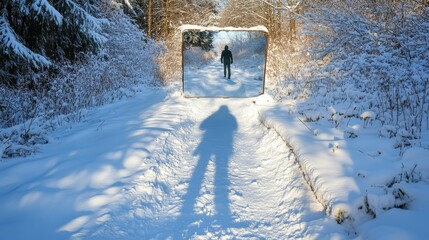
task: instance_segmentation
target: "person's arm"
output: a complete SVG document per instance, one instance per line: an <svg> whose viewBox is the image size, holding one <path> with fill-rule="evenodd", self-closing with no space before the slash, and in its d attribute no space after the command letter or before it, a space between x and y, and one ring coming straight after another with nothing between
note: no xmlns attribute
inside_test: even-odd
<svg viewBox="0 0 429 240"><path fill-rule="evenodd" d="M224 55L224 51L222 51L221 58L221 63L223 63Z"/></svg>
<svg viewBox="0 0 429 240"><path fill-rule="evenodd" d="M232 51L230 55L231 57L231 63L232 65L233 61Z"/></svg>

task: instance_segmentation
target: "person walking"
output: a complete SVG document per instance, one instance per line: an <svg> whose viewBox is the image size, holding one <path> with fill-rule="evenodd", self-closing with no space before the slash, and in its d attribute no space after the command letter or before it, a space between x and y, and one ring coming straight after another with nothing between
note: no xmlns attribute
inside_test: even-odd
<svg viewBox="0 0 429 240"><path fill-rule="evenodd" d="M230 50L228 50L228 46L226 45L224 50L222 51L221 58L221 63L225 64L224 65L224 77L226 77L226 72L228 69L228 79L230 79L231 75L231 68L230 66L233 62L233 58L232 54Z"/></svg>

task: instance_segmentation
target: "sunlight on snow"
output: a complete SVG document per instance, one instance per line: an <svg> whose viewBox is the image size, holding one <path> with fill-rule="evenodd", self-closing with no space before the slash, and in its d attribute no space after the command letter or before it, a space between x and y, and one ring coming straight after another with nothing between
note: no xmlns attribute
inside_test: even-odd
<svg viewBox="0 0 429 240"><path fill-rule="evenodd" d="M40 192L31 192L23 196L20 202L20 206L23 207L28 206L33 204L37 201L42 197L42 193Z"/></svg>
<svg viewBox="0 0 429 240"><path fill-rule="evenodd" d="M94 173L91 177L91 179L90 186L94 188L103 188L109 186L115 182L116 182L117 178L117 176L116 171L112 165L103 165L100 170Z"/></svg>
<svg viewBox="0 0 429 240"><path fill-rule="evenodd" d="M88 222L90 218L87 216L82 216L77 218L76 218L71 221L59 229L59 231L61 231L74 232L78 230Z"/></svg>

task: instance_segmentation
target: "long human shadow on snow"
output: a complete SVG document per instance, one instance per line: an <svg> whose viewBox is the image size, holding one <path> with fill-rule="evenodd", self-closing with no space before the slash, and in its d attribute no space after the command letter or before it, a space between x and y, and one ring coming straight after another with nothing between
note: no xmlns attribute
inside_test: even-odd
<svg viewBox="0 0 429 240"><path fill-rule="evenodd" d="M230 158L233 152L233 141L234 135L237 129L237 123L236 119L230 112L227 106L223 105L216 112L211 115L201 123L200 128L204 133L202 140L194 152L194 155L199 156L198 162L194 170L188 186L187 192L183 198L184 200L178 221L182 228L189 229L189 224L199 221L199 230L209 227L213 223L224 228L234 225L238 226L233 220L230 208L229 190L230 186L230 182L228 174L228 167ZM204 178L207 172L209 163L212 158L214 161L215 168L214 177L214 200L215 210L214 215L210 217L206 216L200 216L195 212L194 207L200 194L200 191L203 186Z"/></svg>

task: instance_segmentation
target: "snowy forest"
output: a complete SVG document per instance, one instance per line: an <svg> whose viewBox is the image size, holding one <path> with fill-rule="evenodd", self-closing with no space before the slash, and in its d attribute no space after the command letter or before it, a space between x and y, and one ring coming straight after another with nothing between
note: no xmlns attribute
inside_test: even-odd
<svg viewBox="0 0 429 240"><path fill-rule="evenodd" d="M275 129L295 154L304 179L327 215L346 228L346 236L354 238L364 233L371 237L381 236L361 230L369 219L375 219L391 209L410 209L414 206L424 206L424 213L429 213L427 203L412 205L412 200L429 198L421 189L428 189L429 152L429 0L153 0L0 0L0 165L36 156L44 146L55 142L51 134L59 128L86 122L92 110L151 92L162 91L172 95L180 94L182 81L182 25L246 28L261 26L268 28L268 42L265 84L265 91L280 108L260 112L259 119L265 127ZM294 114L303 132L316 139L331 134L326 159L341 159L352 158L357 171L353 173L361 192L355 195L346 193L346 188L320 183L324 173L318 171L318 162L299 161L300 152L294 146L305 146L307 139L301 143L300 133L282 133L288 114ZM355 149L357 155L351 154L331 156L344 149ZM260 110L267 104L265 99L252 102ZM322 159L320 155L303 150L302 155ZM399 162L414 157L419 160L414 164ZM154 238L166 238L171 235L154 234ZM0 179L0 191L8 181ZM385 170L382 177L375 177L380 169ZM426 184L416 188L404 184ZM329 239L333 235L317 233ZM417 233L409 239L417 239L421 236ZM423 235L429 231L420 227ZM96 128L103 129L103 121ZM283 117L278 111L288 112ZM252 232L252 237L262 237ZM380 158L389 159L386 164ZM393 163L390 159L402 159Z"/></svg>

